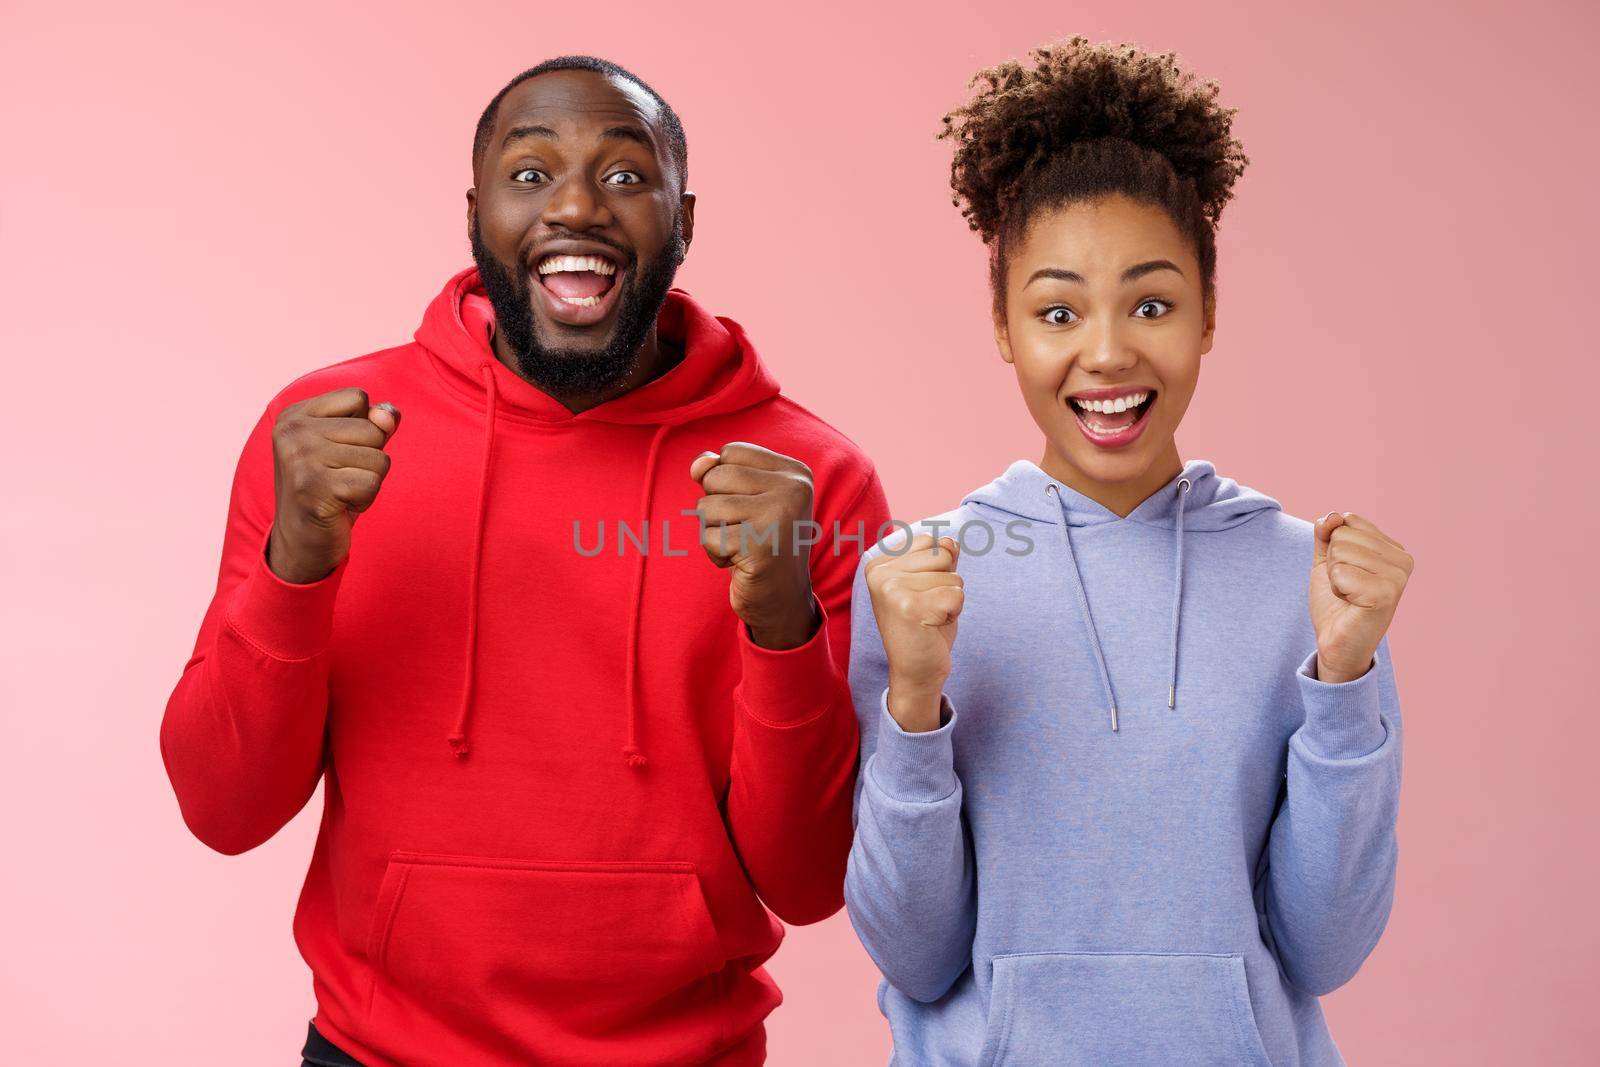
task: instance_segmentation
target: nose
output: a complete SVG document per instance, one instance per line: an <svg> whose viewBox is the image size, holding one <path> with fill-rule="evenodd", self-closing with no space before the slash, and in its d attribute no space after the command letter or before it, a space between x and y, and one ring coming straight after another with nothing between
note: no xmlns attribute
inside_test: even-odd
<svg viewBox="0 0 1600 1067"><path fill-rule="evenodd" d="M1097 374L1111 375L1131 369L1138 362L1138 355L1133 346L1126 341L1116 323L1102 322L1094 325L1093 320L1085 326L1091 327L1079 334L1083 342L1076 360L1084 369Z"/></svg>
<svg viewBox="0 0 1600 1067"><path fill-rule="evenodd" d="M575 174L558 181L545 203L541 218L546 225L579 232L603 227L611 224L614 220L608 206L584 174Z"/></svg>

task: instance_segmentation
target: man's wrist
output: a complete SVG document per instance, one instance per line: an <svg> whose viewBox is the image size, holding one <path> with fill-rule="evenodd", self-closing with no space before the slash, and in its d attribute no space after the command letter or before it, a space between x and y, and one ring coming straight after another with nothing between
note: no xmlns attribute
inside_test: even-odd
<svg viewBox="0 0 1600 1067"><path fill-rule="evenodd" d="M279 526L274 524L268 542L266 562L273 573L286 583L304 585L314 584L331 574L337 564L330 564L325 561L310 561L291 550Z"/></svg>
<svg viewBox="0 0 1600 1067"><path fill-rule="evenodd" d="M809 588L805 592L804 607L791 612L784 618L772 621L746 622L747 631L753 643L768 650L783 651L799 647L810 641L815 635L820 625L820 618L814 596Z"/></svg>

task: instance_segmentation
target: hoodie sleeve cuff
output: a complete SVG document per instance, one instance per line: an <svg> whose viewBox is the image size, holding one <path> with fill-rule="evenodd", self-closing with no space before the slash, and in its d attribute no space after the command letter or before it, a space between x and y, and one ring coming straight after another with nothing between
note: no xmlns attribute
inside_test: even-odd
<svg viewBox="0 0 1600 1067"><path fill-rule="evenodd" d="M1387 737L1387 730L1381 719L1381 708L1376 665L1357 679L1340 683L1327 683L1316 678L1316 653L1312 652L1296 671L1306 721L1301 731L1302 738L1311 752L1328 759L1355 759L1369 754L1382 746Z"/></svg>
<svg viewBox="0 0 1600 1067"><path fill-rule="evenodd" d="M821 714L838 701L844 681L832 654L827 613L822 603L812 594L818 622L817 629L805 643L790 649L776 650L761 647L750 637L746 623L736 620L742 670L739 690L745 709L757 719L776 726L793 726Z"/></svg>
<svg viewBox="0 0 1600 1067"><path fill-rule="evenodd" d="M280 661L309 660L325 651L331 640L333 624L333 608L347 563L343 560L330 574L315 582L304 584L289 583L274 573L268 564L265 541L251 573L236 591L226 613L230 627L263 654Z"/></svg>
<svg viewBox="0 0 1600 1067"><path fill-rule="evenodd" d="M956 713L947 696L941 693L940 727L934 730L914 733L903 730L887 709L888 688L880 696L879 720L871 769L873 781L882 792L896 800L915 803L933 803L946 799L954 793L958 784L954 769L952 735L956 720Z"/></svg>

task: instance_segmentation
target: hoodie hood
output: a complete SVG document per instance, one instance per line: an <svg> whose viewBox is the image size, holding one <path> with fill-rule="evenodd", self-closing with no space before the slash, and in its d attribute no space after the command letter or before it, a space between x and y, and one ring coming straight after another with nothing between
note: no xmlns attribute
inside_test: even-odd
<svg viewBox="0 0 1600 1067"><path fill-rule="evenodd" d="M644 479L638 509L640 523L648 519L662 442L672 429L698 419L749 408L778 394L779 386L735 321L710 315L680 289L670 289L656 323L659 337L681 345L685 355L675 367L640 387L577 414L501 364L491 344L496 324L493 309L474 266L455 275L428 307L415 338L437 368L445 385L483 409L483 433L465 624L461 696L447 742L458 759L468 755L475 675L482 548L491 496L491 479L497 422L503 418L579 432L588 423L656 427L643 458ZM638 677L640 614L648 553L638 552L631 588L625 676L625 739L620 753L629 766L642 767L648 760L638 743Z"/></svg>
<svg viewBox="0 0 1600 1067"><path fill-rule="evenodd" d="M1215 532L1241 525L1260 512L1281 510L1277 501L1217 475L1213 464L1204 460L1189 460L1181 473L1138 505L1127 517L1121 517L1090 498L1057 481L1032 462L1019 459L997 479L965 496L962 504L1056 527L1063 545L1079 608L1096 662L1111 731L1119 731L1119 712L1114 689L1073 543L1071 529L1125 522L1173 530L1174 588L1170 627L1169 709L1176 706L1178 687L1178 654L1184 579L1185 531Z"/></svg>
<svg viewBox="0 0 1600 1067"><path fill-rule="evenodd" d="M1047 524L1060 524L1064 513L1068 525L1075 528L1124 521L1175 529L1181 515L1186 530L1206 532L1227 529L1247 521L1262 510L1281 510L1278 501L1217 475L1213 464L1200 458L1187 462L1180 474L1137 506L1126 518L1120 517L1102 505L1052 478L1033 462L1018 459L1000 477L968 494L962 502ZM1179 490L1183 481L1189 482L1187 490Z"/></svg>
<svg viewBox="0 0 1600 1067"><path fill-rule="evenodd" d="M676 426L699 418L744 409L778 394L779 385L735 321L709 314L680 289L670 289L656 323L660 337L683 345L685 357L665 375L577 415L499 362L491 344L496 325L494 311L475 267L456 274L428 306L415 337L443 374L448 385L482 403L488 387L484 373L492 374L500 414L558 427L594 423Z"/></svg>

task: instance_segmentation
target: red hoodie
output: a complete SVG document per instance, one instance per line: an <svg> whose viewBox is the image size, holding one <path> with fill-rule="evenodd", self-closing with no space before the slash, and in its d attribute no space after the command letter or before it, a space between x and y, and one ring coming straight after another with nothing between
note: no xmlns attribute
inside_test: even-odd
<svg viewBox="0 0 1600 1067"><path fill-rule="evenodd" d="M858 729L845 680L852 573L889 514L873 467L852 442L785 397L738 327L672 290L658 323L661 335L684 343L684 360L656 380L577 416L505 368L492 355L493 314L474 270L463 271L430 305L414 341L303 376L275 398L246 442L234 481L218 586L161 726L162 754L186 823L205 844L231 855L265 842L325 783L324 813L293 927L313 975L319 1031L366 1064L746 1064L764 1059L764 1018L782 999L761 965L780 945L783 921L810 924L838 910L849 844ZM808 463L823 537L812 553L812 581L824 623L808 644L781 652L757 647L729 606L729 577L702 553L692 509L703 492L687 473L695 455L744 439ZM284 406L347 385L398 405L405 423L387 446L394 462L374 506L356 522L350 556L326 579L304 586L280 581L263 561L274 508L271 428ZM637 536L648 520L650 551L618 550L620 520Z"/></svg>

